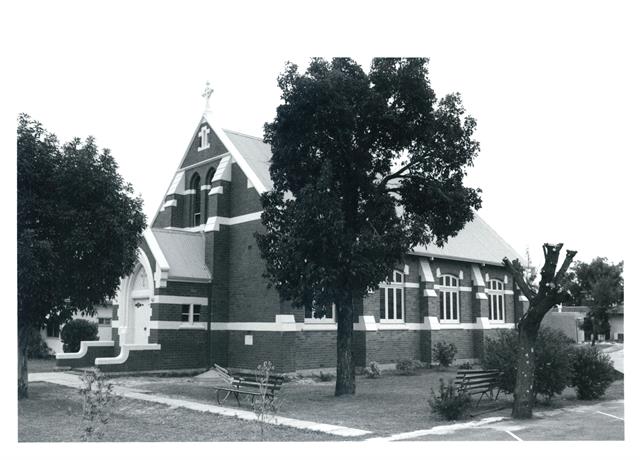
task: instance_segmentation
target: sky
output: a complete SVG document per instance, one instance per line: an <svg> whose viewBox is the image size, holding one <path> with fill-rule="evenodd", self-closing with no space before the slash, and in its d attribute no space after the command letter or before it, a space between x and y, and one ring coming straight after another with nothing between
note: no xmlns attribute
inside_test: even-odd
<svg viewBox="0 0 640 460"><path fill-rule="evenodd" d="M638 1L446 1L267 1L95 2L58 0L54 1L0 2L0 115L2 152L14 152L16 114L25 111L64 141L94 135L99 146L110 148L125 178L143 198L148 219L154 216L204 109L202 94L206 80L216 89L210 103L223 128L260 136L264 123L273 119L280 95L275 80L288 60L303 65L310 56L351 56L367 68L372 56L429 56L431 85L439 96L459 91L469 114L476 118L481 152L468 176L467 185L483 188L481 216L523 256L528 247L534 263L541 266L543 242L563 242L566 248L578 250L578 259L587 261L597 256L626 261L637 249L637 135L640 73L638 67ZM16 287L15 254L15 214L3 214L3 283ZM15 206L15 156L0 155L3 197ZM613 455L615 446L588 444L590 454ZM162 445L164 457L184 455L181 446ZM40 457L63 451L41 446L29 450ZM625 266L626 278L637 279L636 258ZM472 451L496 455L494 447L475 444ZM91 453L95 458L112 458L110 449L102 448ZM403 446L378 447L378 451L396 455ZM10 327L6 346L15 347L14 329ZM326 450L306 450L306 455L326 457ZM2 433L15 445L15 428ZM130 446L129 452L145 453L148 447ZM8 382L5 395L15 394L15 388ZM538 448L517 455L538 456ZM291 451L280 445L278 455ZM636 339L630 333L626 347Z"/></svg>
<svg viewBox="0 0 640 460"><path fill-rule="evenodd" d="M451 2L444 4L395 1L392 11L381 2L358 3L328 2L301 7L301 2L236 2L223 6L212 2L152 3L25 2L12 6L4 25L19 45L11 50L15 82L10 91L16 112L26 112L63 140L94 135L99 146L110 148L124 176L143 197L145 214L152 220L205 107L201 96L206 80L215 88L210 102L222 127L261 137L264 123L272 120L280 100L276 79L288 60L304 66L310 56L352 56L367 70L372 56L429 56L431 81L438 96L460 91L468 114L476 118L481 152L468 176L467 185L483 189L482 217L523 256L528 247L535 264L543 263L541 244L563 242L566 248L577 249L580 261L603 255L614 261L624 260L628 246L620 232L629 209L632 181L623 180L638 149L632 140L638 104L637 32L632 2L527 3Z"/></svg>

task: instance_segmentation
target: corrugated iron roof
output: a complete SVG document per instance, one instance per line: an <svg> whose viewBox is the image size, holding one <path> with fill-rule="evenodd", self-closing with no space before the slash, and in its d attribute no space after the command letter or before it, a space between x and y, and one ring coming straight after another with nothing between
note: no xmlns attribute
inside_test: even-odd
<svg viewBox="0 0 640 460"><path fill-rule="evenodd" d="M269 170L271 155L272 155L270 146L261 139L256 137L239 133L225 129L224 131L236 148L252 167L254 171L268 190L273 189L273 183L270 176Z"/></svg>
<svg viewBox="0 0 640 460"><path fill-rule="evenodd" d="M449 238L448 242L441 248L435 245L423 246L417 246L412 250L415 254L459 260L479 262L495 265L502 265L502 259L507 256L510 260L517 259L524 260L513 248L490 227L478 214L474 212L475 218L465 226L455 237Z"/></svg>
<svg viewBox="0 0 640 460"><path fill-rule="evenodd" d="M516 259L525 260L503 239L476 213L474 220L470 222L454 237L450 238L442 249L434 245L425 246L418 246L413 249L414 254L460 260L478 262L496 265L502 265L502 258L507 257L511 260ZM271 152L271 147L260 138L225 129L224 132L269 191L273 186L269 171Z"/></svg>
<svg viewBox="0 0 640 460"><path fill-rule="evenodd" d="M203 233L169 229L165 229L151 228L152 232L160 247L169 265L169 279L180 279L211 280L211 275L205 263L205 238Z"/></svg>

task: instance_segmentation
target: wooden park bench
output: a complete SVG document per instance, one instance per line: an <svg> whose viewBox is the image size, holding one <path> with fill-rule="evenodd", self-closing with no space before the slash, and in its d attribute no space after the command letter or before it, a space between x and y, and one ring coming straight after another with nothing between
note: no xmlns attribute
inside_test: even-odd
<svg viewBox="0 0 640 460"><path fill-rule="evenodd" d="M456 376L455 382L459 392L465 392L470 395L480 394L480 397L477 402L476 407L480 402L483 396L487 395L494 399L497 400L500 390L498 386L498 379L502 373L494 369L488 370L459 370ZM495 388L497 391L495 398L493 398L493 392Z"/></svg>
<svg viewBox="0 0 640 460"><path fill-rule="evenodd" d="M246 396L248 400L250 397L252 406L256 397L264 394L267 399L273 400L277 391L280 390L284 382L284 377L280 375L269 375L267 382L262 382L254 375L248 374L231 373L226 369L214 363L214 367L225 381L224 385L213 387L216 391L216 399L219 405L226 400L230 395L234 396L239 407L240 405L240 396ZM220 395L225 395L222 399Z"/></svg>

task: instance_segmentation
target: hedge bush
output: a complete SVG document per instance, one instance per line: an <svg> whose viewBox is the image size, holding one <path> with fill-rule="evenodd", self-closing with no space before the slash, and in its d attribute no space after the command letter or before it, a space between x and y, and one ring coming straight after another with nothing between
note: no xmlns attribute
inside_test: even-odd
<svg viewBox="0 0 640 460"><path fill-rule="evenodd" d="M447 420L457 420L467 414L471 404L471 397L465 392L458 392L452 379L446 385L442 378L440 380L438 395L431 389L431 396L429 403L433 411L441 417Z"/></svg>
<svg viewBox="0 0 640 460"><path fill-rule="evenodd" d="M595 347L589 346L583 346L576 349L573 354L572 373L572 385L575 387L578 399L585 400L597 399L604 395L605 391L615 379L615 371L610 357Z"/></svg>
<svg viewBox="0 0 640 460"><path fill-rule="evenodd" d="M571 369L572 341L562 332L550 328L544 327L540 329L534 350L535 374L533 390L535 395L543 395L548 399L561 392L571 383L572 373ZM516 381L518 339L517 330L500 330L497 337L487 339L485 343L485 351L482 365L486 369L497 369L503 373L499 380L499 385L502 390L508 393L513 393Z"/></svg>
<svg viewBox="0 0 640 460"><path fill-rule="evenodd" d="M452 363L456 353L457 353L457 348L455 344L443 342L437 342L433 348L433 356L434 360L438 362L439 365L445 367L449 367Z"/></svg>
<svg viewBox="0 0 640 460"><path fill-rule="evenodd" d="M62 328L60 337L63 344L63 352L76 352L80 350L80 341L91 341L98 340L98 328L97 323L82 319L74 319L69 322Z"/></svg>
<svg viewBox="0 0 640 460"><path fill-rule="evenodd" d="M372 378L372 379L380 377L381 373L381 371L380 367L378 363L374 361L372 361L369 366L364 369L364 375L368 378Z"/></svg>
<svg viewBox="0 0 640 460"><path fill-rule="evenodd" d="M415 375L420 368L423 367L421 362L417 360L409 359L402 359L396 363L396 370L402 375Z"/></svg>

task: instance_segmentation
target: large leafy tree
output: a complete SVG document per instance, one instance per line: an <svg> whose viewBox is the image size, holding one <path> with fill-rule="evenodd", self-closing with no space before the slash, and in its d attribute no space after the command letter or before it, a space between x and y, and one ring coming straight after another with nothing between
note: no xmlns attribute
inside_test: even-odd
<svg viewBox="0 0 640 460"><path fill-rule="evenodd" d="M428 81L427 59L374 59L368 74L352 59L336 58L329 61L314 58L305 73L299 73L296 65L288 64L278 81L283 101L273 122L265 124L265 140L271 144L272 158L270 172L275 188L262 195L264 234L256 236L266 264L266 273L283 298L291 301L294 307L312 307L316 316L321 316L335 303L337 314L337 361L336 396L355 393L355 368L352 351L354 312L358 302L388 276L390 270L413 245L434 243L441 245L473 218L473 210L481 207L480 190L464 187L463 180L479 150L479 145L472 137L476 124L473 118L465 117L459 94L450 94L438 100Z"/></svg>
<svg viewBox="0 0 640 460"><path fill-rule="evenodd" d="M29 329L42 327L52 320L62 325L77 311L91 312L94 306L115 295L121 277L131 272L136 260L137 249L145 223L141 198L133 196L133 189L118 173L116 163L108 150L99 151L91 136L85 142L75 139L61 147L55 137L24 113L18 118L17 141L18 324L18 397L28 397L26 353Z"/></svg>
<svg viewBox="0 0 640 460"><path fill-rule="evenodd" d="M594 344L598 334L606 332L609 327L609 315L616 306L624 302L624 280L623 276L624 262L610 263L607 258L597 257L590 262L578 262L573 271L569 273L565 285L566 289L571 293L570 305L589 305L588 322L591 326L592 344Z"/></svg>

